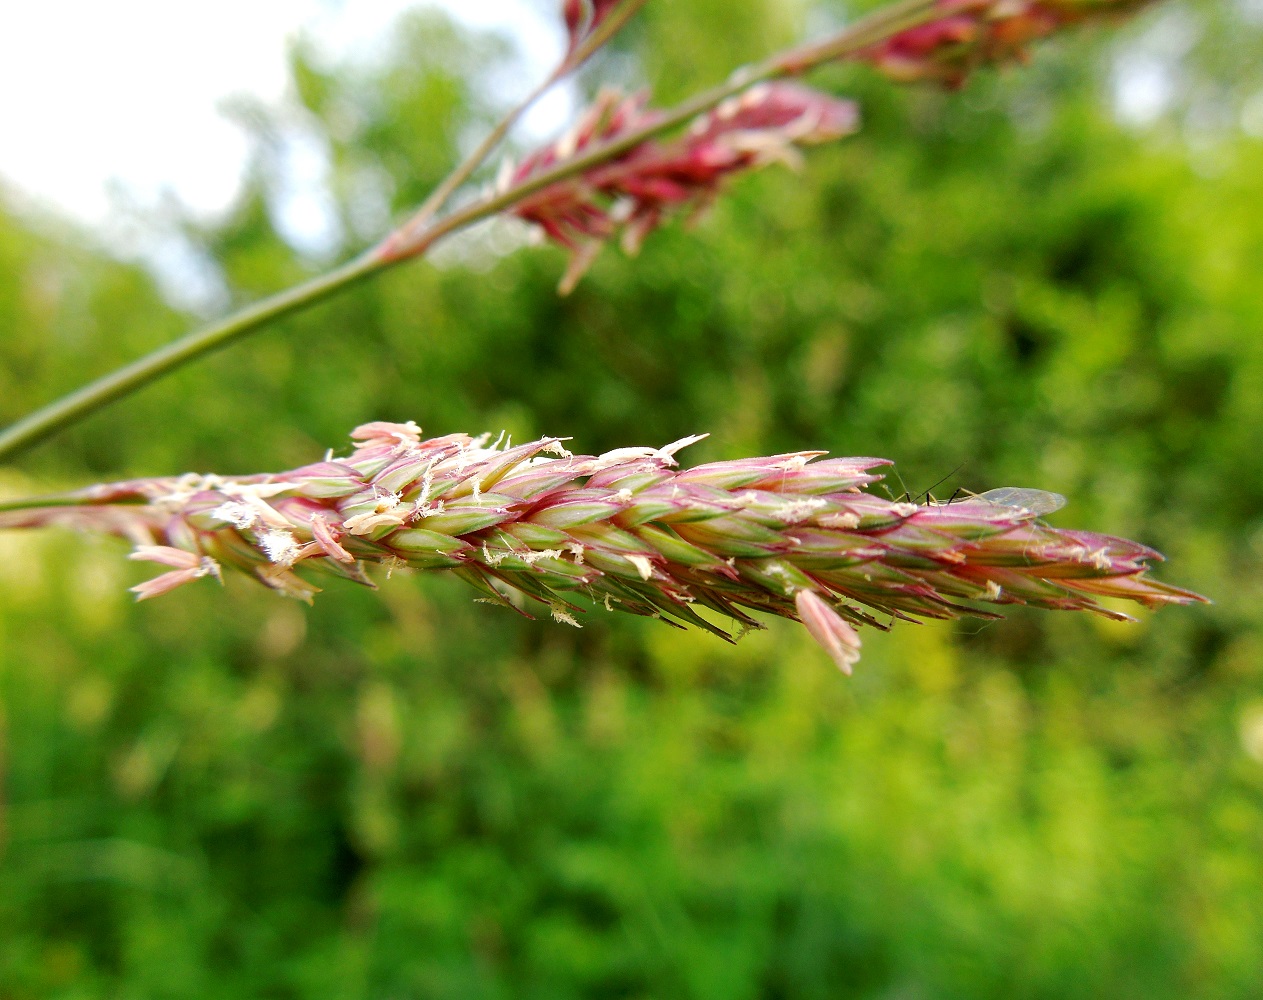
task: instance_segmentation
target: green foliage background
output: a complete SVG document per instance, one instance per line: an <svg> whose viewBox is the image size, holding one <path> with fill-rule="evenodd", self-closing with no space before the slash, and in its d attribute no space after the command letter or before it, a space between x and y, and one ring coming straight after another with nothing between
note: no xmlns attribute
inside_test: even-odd
<svg viewBox="0 0 1263 1000"><path fill-rule="evenodd" d="M10 494L133 475L282 468L311 461L363 419L417 419L427 430L570 434L585 452L712 431L687 461L811 447L895 458L910 489L1031 485L1066 493L1071 506L1054 521L1139 538L1170 555L1160 575L1214 597L1213 608L1172 609L1125 627L1069 615L1018 613L1003 624L907 627L869 637L856 678L842 679L796 627L777 622L731 649L709 637L594 612L581 632L476 606L457 580L394 578L374 593L333 585L309 610L237 579L134 606L124 589L145 575L119 544L52 533L0 537L0 998L857 997L1250 997L1263 981L1263 338L1263 147L1231 127L1192 142L1175 117L1142 131L1115 124L1102 91L1113 39L1078 36L1043 49L1028 69L981 76L959 94L897 89L858 70L824 75L823 84L864 100L864 133L813 155L803 175L772 171L741 181L700 226L661 231L634 262L608 251L570 299L555 297L561 254L529 247L498 254L495 234L362 287L119 405L1 474ZM373 233L373 191L399 213L438 177L468 129L491 113L484 79L505 48L425 15L402 27L393 59L371 70L295 55L297 89L331 149L348 253ZM11 209L0 215L0 418L6 420L185 329L145 276L57 222ZM588 74L650 81L667 101L804 30L796 4L693 0L652 5L616 54ZM289 249L272 227L279 120L256 110L257 169L237 213L220 227L188 230L219 262L240 302L299 279L317 266ZM1202 85L1233 97L1256 36L1215 23L1198 52Z"/></svg>

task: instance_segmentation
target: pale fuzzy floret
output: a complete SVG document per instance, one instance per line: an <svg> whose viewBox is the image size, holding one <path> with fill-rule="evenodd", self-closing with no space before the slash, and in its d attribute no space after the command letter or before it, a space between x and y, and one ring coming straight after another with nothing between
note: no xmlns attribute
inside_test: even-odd
<svg viewBox="0 0 1263 1000"><path fill-rule="evenodd" d="M445 509L444 501L438 500L433 504L425 503L419 500L414 505L412 511L412 519L425 517L443 513Z"/></svg>
<svg viewBox="0 0 1263 1000"><path fill-rule="evenodd" d="M660 455L670 458L674 458L677 453L685 448L702 441L709 437L709 433L701 433L683 437L657 450Z"/></svg>
<svg viewBox="0 0 1263 1000"><path fill-rule="evenodd" d="M660 448L644 447L628 447L616 449L604 453L586 465L585 471L590 474L642 459L656 459L671 467L677 465L674 456L678 451L707 438L707 433L685 437Z"/></svg>
<svg viewBox="0 0 1263 1000"><path fill-rule="evenodd" d="M801 621L815 640L830 656L841 670L849 675L860 656L861 641L854 628L834 611L813 591L802 589L795 596L795 601Z"/></svg>
<svg viewBox="0 0 1263 1000"><path fill-rule="evenodd" d="M420 494L415 503L416 508L419 512L426 507L428 503L430 493L433 487L433 479L434 461L432 460L424 467L421 483L421 489Z"/></svg>
<svg viewBox="0 0 1263 1000"><path fill-rule="evenodd" d="M138 601L160 596L185 584L211 575L222 583L222 574L219 562L208 556L203 556L169 546L157 545L140 545L128 557L134 560L155 562L175 568L170 571L132 587L131 591L136 594Z"/></svg>
<svg viewBox="0 0 1263 1000"><path fill-rule="evenodd" d="M370 443L386 443L398 445L412 445L419 442L421 429L415 422L397 423L378 421L358 426L351 433L352 440Z"/></svg>
<svg viewBox="0 0 1263 1000"><path fill-rule="evenodd" d="M216 509L239 519L246 519L248 511L253 512L254 520L237 526L252 529L260 524L280 528L288 528L289 521L269 503L270 499L291 490L293 486L289 483L241 483L225 479L215 487L216 491L232 499ZM238 523L230 517L225 517L227 523Z"/></svg>
<svg viewBox="0 0 1263 1000"><path fill-rule="evenodd" d="M191 569L199 566L201 559L197 554L165 545L139 545L129 555L130 560L139 561L150 561L180 569Z"/></svg>
<svg viewBox="0 0 1263 1000"><path fill-rule="evenodd" d="M562 442L569 439L556 438L558 439L551 439L543 446L542 451L549 453L563 459L569 459L573 458L573 454L563 446Z"/></svg>
<svg viewBox="0 0 1263 1000"><path fill-rule="evenodd" d="M300 545L293 534L286 529L269 528L259 534L258 541L259 546L270 561L281 566L288 567L293 565L300 552Z"/></svg>
<svg viewBox="0 0 1263 1000"><path fill-rule="evenodd" d="M219 476L189 473L180 477L173 483L160 486L150 493L150 499L155 505L177 512L195 494L204 490L217 489L223 480Z"/></svg>
<svg viewBox="0 0 1263 1000"><path fill-rule="evenodd" d="M259 522L260 518L259 512L251 505L234 500L224 502L210 512L210 516L235 527L243 530L252 528Z"/></svg>
<svg viewBox="0 0 1263 1000"><path fill-rule="evenodd" d="M653 564L647 557L633 554L625 557L631 562L643 580L647 581L652 578L654 571Z"/></svg>
<svg viewBox="0 0 1263 1000"><path fill-rule="evenodd" d="M566 624L576 628L582 628L582 626L565 608L557 604L553 604L550 609L553 620L560 624Z"/></svg>
<svg viewBox="0 0 1263 1000"><path fill-rule="evenodd" d="M257 566L255 572L260 581L269 587L289 597L311 604L315 595L320 592L320 588L303 579L286 566L278 564Z"/></svg>
<svg viewBox="0 0 1263 1000"><path fill-rule="evenodd" d="M324 516L318 514L313 516L310 522L311 528L315 542L332 558L341 562L348 563L354 562L354 558L340 543L337 536L330 527Z"/></svg>
<svg viewBox="0 0 1263 1000"><path fill-rule="evenodd" d="M380 512L372 511L356 515L346 519L344 526L348 533L355 535L365 535L382 526L402 526L416 514L416 510L389 510Z"/></svg>
<svg viewBox="0 0 1263 1000"><path fill-rule="evenodd" d="M788 502L778 508L777 513L788 524L797 524L809 518L821 509L828 507L828 502L818 498L807 498Z"/></svg>

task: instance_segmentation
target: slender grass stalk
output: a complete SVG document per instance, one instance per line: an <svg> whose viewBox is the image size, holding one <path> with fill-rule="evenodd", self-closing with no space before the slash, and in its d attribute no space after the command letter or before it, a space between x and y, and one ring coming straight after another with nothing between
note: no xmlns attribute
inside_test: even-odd
<svg viewBox="0 0 1263 1000"><path fill-rule="evenodd" d="M247 307L222 320L212 323L152 352L41 408L0 432L0 458L9 458L89 416L96 411L202 356L224 347L270 322L310 306L383 270L390 263L365 254L325 274Z"/></svg>

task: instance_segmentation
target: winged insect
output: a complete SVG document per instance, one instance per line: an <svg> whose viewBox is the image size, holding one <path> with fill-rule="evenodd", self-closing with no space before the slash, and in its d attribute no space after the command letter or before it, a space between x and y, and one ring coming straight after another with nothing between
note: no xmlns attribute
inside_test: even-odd
<svg viewBox="0 0 1263 1000"><path fill-rule="evenodd" d="M1065 506L1067 502L1065 497L1056 493L1032 488L1000 487L978 494L973 495L971 499L979 500L992 505L1022 510L1037 516L1052 514Z"/></svg>

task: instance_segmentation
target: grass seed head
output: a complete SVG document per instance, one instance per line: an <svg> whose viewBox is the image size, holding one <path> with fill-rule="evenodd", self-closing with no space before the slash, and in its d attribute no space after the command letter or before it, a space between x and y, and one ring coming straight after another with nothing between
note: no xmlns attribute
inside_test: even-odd
<svg viewBox="0 0 1263 1000"><path fill-rule="evenodd" d="M145 600L227 568L241 570L277 591L308 602L319 589L310 577L330 574L370 585L365 565L451 570L478 589L483 598L519 610L538 604L556 620L578 626L582 600L734 638L715 618L728 618L739 632L759 625L753 611L799 620L844 672L859 656L858 625L968 615L996 617L992 606L1019 604L1129 618L1100 600L1117 597L1151 607L1203 599L1147 575L1159 553L1123 538L1051 527L1038 517L1039 504L997 503L993 497L1036 496L1034 491L1003 490L950 503L904 503L867 493L886 459L828 457L809 451L678 468L675 453L697 437L660 448L624 448L597 456L573 455L551 437L516 446L458 434L424 440L415 424L373 423L355 429L349 456L273 475L139 480L96 486L53 502L0 513L0 527L66 526L121 535L136 546L132 558L160 563L170 570L133 589Z"/></svg>

